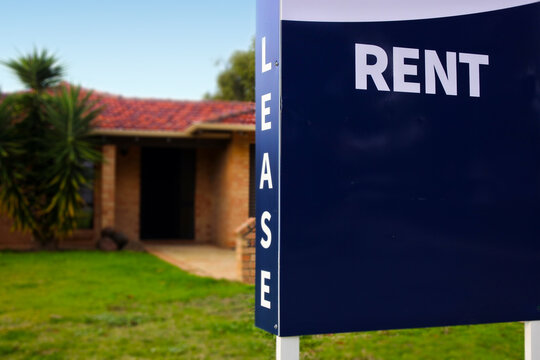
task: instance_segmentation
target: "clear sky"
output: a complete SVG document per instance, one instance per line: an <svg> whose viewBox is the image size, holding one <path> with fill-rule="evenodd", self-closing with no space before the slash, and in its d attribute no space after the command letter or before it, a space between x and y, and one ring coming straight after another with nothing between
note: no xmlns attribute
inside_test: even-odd
<svg viewBox="0 0 540 360"><path fill-rule="evenodd" d="M67 68L67 81L89 88L126 96L183 99L200 99L205 92L214 92L216 76L226 60L234 50L248 48L255 33L255 0L85 0L2 0L0 16L0 60L7 60L29 52L35 47L52 51ZM0 89L5 92L23 89L16 79L5 66L0 66Z"/></svg>

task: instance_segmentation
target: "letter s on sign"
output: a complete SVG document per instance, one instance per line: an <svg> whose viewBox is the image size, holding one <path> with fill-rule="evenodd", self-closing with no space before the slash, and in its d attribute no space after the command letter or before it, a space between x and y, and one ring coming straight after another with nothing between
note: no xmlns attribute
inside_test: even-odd
<svg viewBox="0 0 540 360"><path fill-rule="evenodd" d="M261 226L263 231L267 237L267 239L261 238L260 242L262 247L266 249L270 247L272 240L272 236L271 231L266 222L271 220L271 214L267 211L266 211L262 214L261 219Z"/></svg>

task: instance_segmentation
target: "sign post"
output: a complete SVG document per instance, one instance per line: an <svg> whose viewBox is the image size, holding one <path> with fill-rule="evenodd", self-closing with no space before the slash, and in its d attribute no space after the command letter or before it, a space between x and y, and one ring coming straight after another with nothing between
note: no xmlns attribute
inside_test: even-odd
<svg viewBox="0 0 540 360"><path fill-rule="evenodd" d="M256 127L257 242L255 323L259 327L277 336L278 356L288 354L285 339L300 335L518 321L527 320L528 355L535 357L536 320L540 320L540 286L530 286L540 283L540 44L540 2L536 0L357 0L257 0L256 73L257 122Z"/></svg>
<svg viewBox="0 0 540 360"><path fill-rule="evenodd" d="M540 360L540 321L530 321L525 323L525 360Z"/></svg>
<svg viewBox="0 0 540 360"><path fill-rule="evenodd" d="M300 338L298 337L282 337L276 336L276 360L300 360L300 348L299 350Z"/></svg>

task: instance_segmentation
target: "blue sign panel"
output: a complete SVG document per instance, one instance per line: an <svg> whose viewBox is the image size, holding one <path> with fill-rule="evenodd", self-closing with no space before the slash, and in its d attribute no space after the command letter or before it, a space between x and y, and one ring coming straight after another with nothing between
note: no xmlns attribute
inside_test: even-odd
<svg viewBox="0 0 540 360"><path fill-rule="evenodd" d="M278 242L279 253L267 256L259 244L267 238L263 229L258 234L257 260L278 262L277 332L279 336L530 320L540 320L540 99L540 3L536 1L476 1L414 0L410 1L282 0L281 35L281 130L275 139L278 165L271 164L274 183L278 184L278 227L272 239ZM259 227L263 209L272 206L260 188L257 194ZM265 133L257 132L257 148L266 148ZM257 153L259 181L264 174L262 154ZM261 317L260 297L255 312ZM280 2L259 0L259 5ZM258 294L263 280L258 276Z"/></svg>
<svg viewBox="0 0 540 360"><path fill-rule="evenodd" d="M279 170L280 142L280 69L279 65L280 27L279 19L280 15L279 1L267 0L257 1L256 74L256 96L257 100L256 117L256 200L256 217L257 221L256 236L256 305L256 325L265 330L277 334L279 323L278 317L279 309L278 293L279 287L278 260L279 244L279 206L280 174Z"/></svg>

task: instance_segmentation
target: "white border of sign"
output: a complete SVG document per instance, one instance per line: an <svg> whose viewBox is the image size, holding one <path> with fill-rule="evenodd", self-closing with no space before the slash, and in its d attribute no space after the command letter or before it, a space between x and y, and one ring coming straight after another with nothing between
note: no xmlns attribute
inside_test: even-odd
<svg viewBox="0 0 540 360"><path fill-rule="evenodd" d="M282 20L325 22L363 22L408 20L427 19L472 14L504 9L539 2L535 0L427 0L331 0L282 0Z"/></svg>

